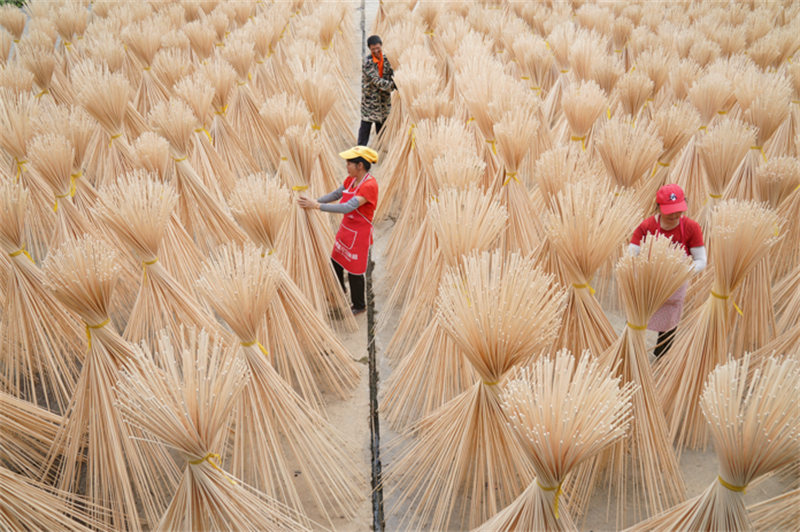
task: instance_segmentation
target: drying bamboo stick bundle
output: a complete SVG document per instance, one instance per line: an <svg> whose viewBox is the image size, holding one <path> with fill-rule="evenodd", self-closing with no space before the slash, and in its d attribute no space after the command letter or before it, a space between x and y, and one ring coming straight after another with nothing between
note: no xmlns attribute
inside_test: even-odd
<svg viewBox="0 0 800 532"><path fill-rule="evenodd" d="M712 213L709 241L714 243L710 249L710 264L714 264L714 281L709 295L702 305L685 316L679 324L671 349L660 359L655 368L660 401L670 428L670 437L679 449L704 447L707 440L698 405L702 386L708 374L728 357L728 336L735 311L733 307L732 294L746 276L767 253L775 241L774 230L778 223L778 218L774 211L751 202L727 200L720 203Z"/></svg>
<svg viewBox="0 0 800 532"><path fill-rule="evenodd" d="M0 495L0 526L8 530L63 530L73 532L89 532L93 530L112 530L98 516L108 513L106 509L98 507L82 499L75 500L74 495L53 488L0 466L0 481L4 487Z"/></svg>
<svg viewBox="0 0 800 532"><path fill-rule="evenodd" d="M244 141L238 134L227 117L227 112L236 84L236 72L231 65L219 57L203 66L202 71L205 77L214 89L214 95L212 99L212 107L214 111L211 123L207 129L214 140L214 148L231 169L236 169L244 175L258 171L259 167L253 154L248 150Z"/></svg>
<svg viewBox="0 0 800 532"><path fill-rule="evenodd" d="M506 208L509 214L505 237L505 250L516 251L527 254L534 250L541 240L541 218L529 200L528 189L528 173L523 170L528 167L528 158L536 159L538 155L531 153L531 148L537 135L541 134L539 130L541 125L537 119L533 108L524 108L506 112L500 120L494 124L493 131L497 144L498 154L504 165L504 169L496 176L492 189L498 192L502 203Z"/></svg>
<svg viewBox="0 0 800 532"><path fill-rule="evenodd" d="M229 35L231 27L231 22L224 4L218 4L207 15L204 20L215 30L216 36L216 40L215 45L219 47L224 47L227 43L226 37Z"/></svg>
<svg viewBox="0 0 800 532"><path fill-rule="evenodd" d="M484 175L486 165L477 155L474 149L461 146L457 146L435 157L432 164L434 173L437 177L440 189L451 187L465 189L471 186L477 186Z"/></svg>
<svg viewBox="0 0 800 532"><path fill-rule="evenodd" d="M289 215L275 248L277 256L292 279L307 298L319 316L326 320L338 330L356 330L357 324L349 310L349 306L330 262L330 255L334 240L332 226L319 211L303 209L296 204L297 194L304 192L312 197L325 192L308 190L312 180L312 171L314 167L318 168L315 152L318 148L315 135L310 129L291 126L283 137L285 160L279 166L278 172L283 184L291 188L293 192Z"/></svg>
<svg viewBox="0 0 800 532"><path fill-rule="evenodd" d="M595 148L603 162L613 184L623 188L634 188L642 191L640 197L649 199L655 196L655 191L661 183L655 185L651 184L655 175L652 171L664 147L658 136L655 125L651 122L640 121L634 126L618 115L607 121L595 137Z"/></svg>
<svg viewBox="0 0 800 532"><path fill-rule="evenodd" d="M797 322L796 316L800 309L800 263L798 263L780 280L776 282L773 289L775 303L776 329L777 332L785 332L792 328Z"/></svg>
<svg viewBox="0 0 800 532"><path fill-rule="evenodd" d="M34 77L32 72L14 63L10 63L0 67L0 87L10 90L9 94L27 93L33 90ZM0 54L3 52L0 48ZM0 32L0 36L4 32Z"/></svg>
<svg viewBox="0 0 800 532"><path fill-rule="evenodd" d="M614 56L601 55L592 66L590 78L596 82L603 90L606 96L610 96L619 78L624 74L624 69L621 61L618 57Z"/></svg>
<svg viewBox="0 0 800 532"><path fill-rule="evenodd" d="M0 391L0 436L3 443L0 447L0 460L5 465L31 478L38 476L41 463L45 460L59 427L63 422L63 418L59 415L39 407L28 401Z"/></svg>
<svg viewBox="0 0 800 532"><path fill-rule="evenodd" d="M215 319L190 291L193 285L183 286L178 283L171 273L160 261L163 237L178 200L175 189L156 180L153 175L140 170L120 177L117 182L102 188L96 215L109 228L121 247L131 250L134 258L141 267L141 281L136 301L131 311L123 334L124 338L133 343L144 341L149 345L155 345L160 332L165 329L173 340L178 338L183 325L195 326L214 334L221 333Z"/></svg>
<svg viewBox="0 0 800 532"><path fill-rule="evenodd" d="M682 528L694 530L749 530L753 528L742 496L748 485L759 477L796 461L799 441L796 428L800 419L800 410L793 399L800 390L800 365L795 358L771 358L749 379L751 359L747 354L743 359L730 361L716 368L709 376L700 399L700 406L711 431L719 461L719 474L712 484L698 496L635 526L631 530L645 530Z"/></svg>
<svg viewBox="0 0 800 532"><path fill-rule="evenodd" d="M0 31L0 65L7 66L7 61L9 57L11 48L13 43L13 38L9 32L4 29Z"/></svg>
<svg viewBox="0 0 800 532"><path fill-rule="evenodd" d="M651 317L681 285L688 282L693 272L693 266L682 248L663 237L648 236L637 256L625 254L615 265L616 280L628 324L618 339L600 358L603 367L613 368L612 373L624 384L631 383L639 389L632 397L632 418L630 426L623 437L605 452L579 469L569 484L571 488L570 506L576 514L581 514L587 506L595 486L592 481L605 470L604 488L614 493L617 502L615 508L617 528L623 528L629 514L638 521L645 516L659 513L685 500L685 488L676 457L669 440L668 429L658 398L645 343L645 330ZM626 506L630 504L628 483L632 481L633 512L626 513ZM632 471L632 480L627 478Z"/></svg>
<svg viewBox="0 0 800 532"><path fill-rule="evenodd" d="M107 515L92 515L110 528L140 529L139 510L140 506L149 525L154 525L167 503L167 493L171 493L177 477L175 466L166 450L147 442L131 439L141 434L138 430L125 424L115 403L119 396L114 389L120 368L133 362L133 348L119 336L109 318L109 303L120 272L117 255L102 243L87 237L51 251L43 268L47 276L45 283L59 301L78 315L86 323L86 335L89 345L79 379L63 424L59 429L47 460L41 467L45 474L55 472L57 488L72 492L84 491L90 503L110 509ZM85 475L85 489L80 487Z"/></svg>
<svg viewBox="0 0 800 532"><path fill-rule="evenodd" d="M441 324L481 377L473 386L413 426L409 434L418 436L402 453L386 473L387 493L396 498L396 508L411 504L401 515L401 522L413 528L424 525L443 530L449 526L474 527L512 501L534 477L530 459L508 424L508 418L501 408L499 384L508 372L549 347L564 304L564 294L553 282L553 278L532 267L531 263L516 254L506 258L502 252L471 254L460 268L453 268L444 275L437 305ZM469 500L468 504L456 506L456 500Z"/></svg>
<svg viewBox="0 0 800 532"><path fill-rule="evenodd" d="M548 92L554 81L552 73L554 60L545 41L539 37L521 33L514 41L512 47L513 53L520 71L520 78L535 92L539 95Z"/></svg>
<svg viewBox="0 0 800 532"><path fill-rule="evenodd" d="M566 185L585 179L594 179L603 172L602 162L595 158L591 157L585 152L574 150L562 145L553 148L542 154L535 163L533 174L536 176L536 183L545 200L549 204Z"/></svg>
<svg viewBox="0 0 800 532"><path fill-rule="evenodd" d="M285 92L281 92L265 99L259 111L265 125L269 132L265 144L262 148L267 154L273 166L277 166L277 162L280 158L281 148L281 138L290 126L305 126L311 123L311 115L301 97Z"/></svg>
<svg viewBox="0 0 800 532"><path fill-rule="evenodd" d="M24 11L15 6L10 4L0 6L0 23L13 37L15 43L19 42L26 25L27 17Z"/></svg>
<svg viewBox="0 0 800 532"><path fill-rule="evenodd" d="M171 98L168 104L161 104L154 109L150 116L157 132L162 135L170 142L172 158L175 164L175 174L179 196L179 214L189 233L193 235L196 243L201 250L207 251L224 242L233 241L243 242L247 237L231 216L220 192L211 190L207 183L187 160L193 133L197 126L197 120L189 108L181 101Z"/></svg>
<svg viewBox="0 0 800 532"><path fill-rule="evenodd" d="M620 389L620 378L589 356L575 358L563 349L554 358L540 358L532 368L522 368L506 385L502 395L502 408L523 445L527 446L536 477L514 502L482 525L478 530L576 530L569 511L560 502L563 484L569 473L582 463L598 454L624 437L632 416L632 397L636 387L630 383ZM602 405L600 415L587 415L584 404Z"/></svg>
<svg viewBox="0 0 800 532"><path fill-rule="evenodd" d="M704 126L708 126L719 111L727 112L735 100L732 83L721 73L717 72L711 72L696 80L689 90L687 94L689 100L697 109L701 117L701 121Z"/></svg>
<svg viewBox="0 0 800 532"><path fill-rule="evenodd" d="M700 68L694 61L686 59L680 59L674 66L670 73L670 87L674 95L677 100L683 100L687 98L690 89L698 78L700 74Z"/></svg>
<svg viewBox="0 0 800 532"><path fill-rule="evenodd" d="M699 217L702 226L707 230L711 211L721 198L736 169L747 154L749 149L755 143L755 134L746 127L744 123L736 119L726 118L708 131L708 132L696 146L705 171L708 194L708 201L704 203L704 208Z"/></svg>
<svg viewBox="0 0 800 532"><path fill-rule="evenodd" d="M81 39L88 26L89 12L84 6L71 4L63 4L57 11L57 16L53 17L53 22L65 47L68 47L68 43L71 43Z"/></svg>
<svg viewBox="0 0 800 532"><path fill-rule="evenodd" d="M610 347L616 337L609 321L595 297L591 281L598 269L616 258L622 243L626 242L640 218L640 211L631 192L612 188L607 182L593 181L582 181L566 186L550 203L549 212L546 216L546 235L552 250L556 255L560 270L565 276L560 282L567 286L568 296L566 310L560 325L554 349L565 347L576 354L588 349L595 357Z"/></svg>
<svg viewBox="0 0 800 532"><path fill-rule="evenodd" d="M599 34L593 32L579 31L574 41L569 48L568 61L578 80L583 81L589 80L591 77L592 66L600 56L604 54L604 43Z"/></svg>
<svg viewBox="0 0 800 532"><path fill-rule="evenodd" d="M154 58L161 46L159 36L167 32L167 26L162 19L150 18L143 21L127 25L121 33L121 37L133 59L128 74L133 85L137 87L136 92L133 96L132 101L138 112L145 116L158 104L165 101L169 96L169 90L151 70Z"/></svg>
<svg viewBox="0 0 800 532"><path fill-rule="evenodd" d="M800 519L800 488L796 488L792 490L772 498L747 507L748 518L754 530L790 530Z"/></svg>
<svg viewBox="0 0 800 532"><path fill-rule="evenodd" d="M9 180L0 184L0 245L8 256L8 266L4 268L2 293L3 319L0 323L0 338L2 342L3 373L0 378L6 391L45 408L60 412L65 410L75 386L80 358L79 325L53 298L44 288L42 273L27 251L26 219L28 219L29 195L21 183L14 183Z"/></svg>
<svg viewBox="0 0 800 532"><path fill-rule="evenodd" d="M589 140L588 136L595 122L607 105L606 98L601 88L593 81L584 81L564 91L561 101L564 115L569 125L571 135L569 140L580 144L581 151L585 151Z"/></svg>
<svg viewBox="0 0 800 532"><path fill-rule="evenodd" d="M175 84L180 80L193 73L196 66L191 60L190 51L182 49L176 46L167 47L163 46L154 56L152 60L151 69L159 81L167 90L168 94L172 94Z"/></svg>
<svg viewBox="0 0 800 532"><path fill-rule="evenodd" d="M201 62L208 59L214 51L216 34L213 27L206 23L197 20L186 23L181 29L191 43L192 51L197 62Z"/></svg>
<svg viewBox="0 0 800 532"><path fill-rule="evenodd" d="M260 342L258 335L263 316L271 298L275 298L276 271L273 262L263 260L260 250L251 244L241 248L231 244L218 250L204 268L197 286L218 314L228 325L241 342L241 351L248 369L249 378L238 404L233 446L232 469L237 476L301 512L309 510L301 502L294 481L294 468L302 472L303 489L308 490L312 503L330 524L332 515L354 515L360 487L344 441L329 424L290 388L269 363L270 355Z"/></svg>
<svg viewBox="0 0 800 532"><path fill-rule="evenodd" d="M268 250L273 250L280 237L282 228L289 215L291 207L291 192L274 178L260 174L253 174L239 181L230 196L229 200L231 211L235 219L248 235L252 241Z"/></svg>
<svg viewBox="0 0 800 532"><path fill-rule="evenodd" d="M259 106L257 102L261 100L252 89L249 82L252 78L251 72L255 55L253 44L237 33L226 40L226 46L222 48L222 55L235 70L237 76L236 85L232 92L228 106L226 116L234 130L238 133L243 140L247 151L253 155L259 167L263 169L268 168L274 170L277 166L262 149L270 137L270 132L259 114Z"/></svg>
<svg viewBox="0 0 800 532"><path fill-rule="evenodd" d="M32 73L34 77L34 81L38 89L37 93L37 97L41 97L49 93L51 81L56 64L56 59L52 47L48 45L47 39L35 38L36 34L42 34L37 31L33 38L27 36L16 48L16 54L18 59L24 67Z"/></svg>
<svg viewBox="0 0 800 532"><path fill-rule="evenodd" d="M433 317L433 305L444 270L460 263L462 256L474 251L485 251L493 249L499 242L507 223L507 209L489 193L484 192L474 186L466 189L444 189L438 196L427 201L427 215L414 242L414 251L420 253L417 259L430 258L430 262L412 259L416 254L408 255L387 300L387 307L391 308L409 294L413 296L406 303L398 325L386 350L387 359L396 359L411 350L420 334Z"/></svg>
<svg viewBox="0 0 800 532"><path fill-rule="evenodd" d="M703 37L700 37L694 42L689 50L689 55L688 57L696 62L702 67L706 67L718 59L721 54L721 47L716 43Z"/></svg>
<svg viewBox="0 0 800 532"><path fill-rule="evenodd" d="M655 163L651 181L657 183L673 182L679 184L684 191L690 212L698 214L707 198L707 188L703 165L701 163L697 147L700 140L697 134L699 123L699 115L692 105L685 101L677 101L674 105L662 108L654 115L654 121L665 148ZM655 209L655 192L649 197L642 196L644 210Z"/></svg>
<svg viewBox="0 0 800 532"><path fill-rule="evenodd" d="M640 112L648 101L653 98L654 84L652 80L645 74L637 70L626 73L620 77L615 86L614 93L614 100L621 105L622 111L634 121L638 119Z"/></svg>
<svg viewBox="0 0 800 532"><path fill-rule="evenodd" d="M668 167L671 162L686 145L698 129L700 125L700 115L687 101L679 100L674 105L662 108L655 112L653 118L660 138L663 144L663 150L657 161L659 167Z"/></svg>
<svg viewBox="0 0 800 532"><path fill-rule="evenodd" d="M652 96L654 100L660 93L662 88L666 85L671 68L674 61L672 56L665 57L663 53L648 50L636 56L636 68L647 74L653 83Z"/></svg>
<svg viewBox="0 0 800 532"><path fill-rule="evenodd" d="M220 464L224 455L226 437L240 393L246 382L246 367L243 360L237 357L217 339L212 338L205 331L197 332L192 329L182 332L180 340L170 340L167 335L161 335L153 353L145 345L135 353L140 371L123 371L118 382L120 409L128 423L141 428L147 434L180 453L185 463L180 481L168 506L155 525L156 530L204 530L273 528L284 529L307 529L309 522L277 501L234 479Z"/></svg>

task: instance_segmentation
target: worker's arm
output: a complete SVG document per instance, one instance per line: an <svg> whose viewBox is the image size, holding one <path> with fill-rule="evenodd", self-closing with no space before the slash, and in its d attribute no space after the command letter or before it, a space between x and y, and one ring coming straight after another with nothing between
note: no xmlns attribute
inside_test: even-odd
<svg viewBox="0 0 800 532"><path fill-rule="evenodd" d="M379 74L377 65L370 59L364 64L363 71L369 82L379 89L385 92L391 92L395 86L392 79L385 79L380 77Z"/></svg>
<svg viewBox="0 0 800 532"><path fill-rule="evenodd" d="M322 211L335 213L348 214L368 201L362 196L357 196L344 203L328 204L302 196L298 198L298 203L302 208L309 209L318 209ZM319 199L324 199L324 197Z"/></svg>
<svg viewBox="0 0 800 532"><path fill-rule="evenodd" d="M324 204L333 202L339 200L343 196L344 187L340 185L340 187L333 191L315 200L319 203Z"/></svg>
<svg viewBox="0 0 800 532"><path fill-rule="evenodd" d="M707 263L707 258L705 246L699 246L690 248L690 253L694 262L694 269L695 273L698 273L704 269Z"/></svg>

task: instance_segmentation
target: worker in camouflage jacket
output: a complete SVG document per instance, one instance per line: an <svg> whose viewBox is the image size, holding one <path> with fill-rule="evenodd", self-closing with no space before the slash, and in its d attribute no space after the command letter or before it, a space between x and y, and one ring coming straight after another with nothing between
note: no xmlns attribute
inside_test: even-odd
<svg viewBox="0 0 800 532"><path fill-rule="evenodd" d="M358 136L358 145L367 146L373 123L375 125L376 135L379 133L389 114L391 106L391 91L396 88L393 79L393 70L388 58L382 53L382 42L379 36L373 35L368 38L367 43L371 53L365 57L362 68L362 84L361 121Z"/></svg>

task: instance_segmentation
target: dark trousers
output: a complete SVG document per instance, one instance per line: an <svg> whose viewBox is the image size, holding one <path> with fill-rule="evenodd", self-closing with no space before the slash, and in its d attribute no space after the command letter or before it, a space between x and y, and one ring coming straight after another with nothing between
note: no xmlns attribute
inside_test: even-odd
<svg viewBox="0 0 800 532"><path fill-rule="evenodd" d="M352 306L357 309L362 309L366 308L365 299L365 275L357 275L347 272L350 289ZM345 291L344 268L336 262L332 260L333 266L343 291Z"/></svg>
<svg viewBox="0 0 800 532"><path fill-rule="evenodd" d="M369 139L372 126L373 123L375 124L376 136L380 133L384 122L372 122L364 121L362 120L359 128L357 145L363 146L367 146Z"/></svg>
<svg viewBox="0 0 800 532"><path fill-rule="evenodd" d="M667 331L659 332L657 339L656 345L654 349L654 354L656 358L658 358L668 351L672 344L677 327Z"/></svg>

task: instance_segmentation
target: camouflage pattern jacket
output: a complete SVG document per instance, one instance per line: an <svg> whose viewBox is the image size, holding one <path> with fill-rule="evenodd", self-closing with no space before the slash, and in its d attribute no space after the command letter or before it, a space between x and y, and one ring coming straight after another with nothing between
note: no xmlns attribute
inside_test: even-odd
<svg viewBox="0 0 800 532"><path fill-rule="evenodd" d="M392 65L384 53L384 61L383 76L379 77L378 66L372 59L372 55L368 54L363 61L362 72L362 84L361 117L362 121L384 123L389 114L391 105L391 92L394 87Z"/></svg>

